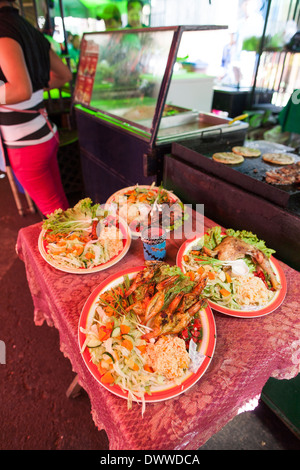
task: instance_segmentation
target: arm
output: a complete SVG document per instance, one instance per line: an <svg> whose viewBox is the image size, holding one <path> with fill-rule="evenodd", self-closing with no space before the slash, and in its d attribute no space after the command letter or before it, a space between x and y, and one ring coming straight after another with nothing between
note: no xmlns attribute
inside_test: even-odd
<svg viewBox="0 0 300 470"><path fill-rule="evenodd" d="M49 52L50 56L50 72L49 89L62 87L64 84L72 80L72 74L68 67L66 66L54 51L51 48Z"/></svg>
<svg viewBox="0 0 300 470"><path fill-rule="evenodd" d="M15 104L19 102L27 100L31 97L32 91L32 85L21 46L18 42L10 38L0 38L0 66L8 82L1 86L0 87L0 104Z"/></svg>

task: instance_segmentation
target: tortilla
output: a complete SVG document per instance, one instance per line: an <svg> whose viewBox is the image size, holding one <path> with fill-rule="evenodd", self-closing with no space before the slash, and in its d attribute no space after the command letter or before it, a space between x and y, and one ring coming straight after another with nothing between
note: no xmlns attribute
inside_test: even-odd
<svg viewBox="0 0 300 470"><path fill-rule="evenodd" d="M262 157L265 162L281 165L288 165L294 163L294 158L290 155L282 153L267 153L262 155Z"/></svg>
<svg viewBox="0 0 300 470"><path fill-rule="evenodd" d="M216 161L222 163L232 165L236 164L241 163L244 161L244 157L235 153L231 152L218 152L214 154L213 154L212 158Z"/></svg>
<svg viewBox="0 0 300 470"><path fill-rule="evenodd" d="M232 151L237 154L242 156L245 157L251 158L258 157L261 155L261 151L258 149L251 148L243 146L237 146L232 148Z"/></svg>

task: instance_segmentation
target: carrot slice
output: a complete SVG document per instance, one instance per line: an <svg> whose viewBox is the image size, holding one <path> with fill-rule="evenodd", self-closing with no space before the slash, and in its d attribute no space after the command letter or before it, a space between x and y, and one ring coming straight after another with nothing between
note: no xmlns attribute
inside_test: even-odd
<svg viewBox="0 0 300 470"><path fill-rule="evenodd" d="M188 273L187 271L187 274L192 282L193 280L194 282L195 277L195 273L193 271L189 271Z"/></svg>
<svg viewBox="0 0 300 470"><path fill-rule="evenodd" d="M126 325L121 324L120 326L121 332L122 334L126 334L129 333L130 329L130 327Z"/></svg>
<svg viewBox="0 0 300 470"><path fill-rule="evenodd" d="M132 363L134 364L130 365L130 368L135 371L138 371L139 369L139 367L137 363Z"/></svg>
<svg viewBox="0 0 300 470"><path fill-rule="evenodd" d="M98 332L98 337L100 341L104 341L108 339L110 337L112 330L103 326L100 326Z"/></svg>
<svg viewBox="0 0 300 470"><path fill-rule="evenodd" d="M136 346L140 351L142 354L146 351L146 344L138 346Z"/></svg>
<svg viewBox="0 0 300 470"><path fill-rule="evenodd" d="M107 369L101 366L101 364L98 364L98 369L100 374L103 375L107 373Z"/></svg>
<svg viewBox="0 0 300 470"><path fill-rule="evenodd" d="M208 278L212 280L215 279L215 275L212 271L208 271L207 275L208 273Z"/></svg>
<svg viewBox="0 0 300 470"><path fill-rule="evenodd" d="M114 382L114 378L110 372L109 371L105 373L101 378L101 382L104 383L112 384Z"/></svg>
<svg viewBox="0 0 300 470"><path fill-rule="evenodd" d="M231 293L227 290L222 288L221 290L220 288L220 294L221 292L222 296L226 297L230 295Z"/></svg>
<svg viewBox="0 0 300 470"><path fill-rule="evenodd" d="M112 330L113 330L114 326L114 322L112 321L110 321L106 323L105 326L107 329Z"/></svg>
<svg viewBox="0 0 300 470"><path fill-rule="evenodd" d="M130 340L126 339L125 338L122 342L122 346L131 351L133 348L133 344Z"/></svg>

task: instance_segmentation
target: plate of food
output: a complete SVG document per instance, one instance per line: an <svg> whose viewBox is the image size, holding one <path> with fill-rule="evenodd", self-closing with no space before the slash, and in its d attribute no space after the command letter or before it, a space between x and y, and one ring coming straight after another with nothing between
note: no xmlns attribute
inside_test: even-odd
<svg viewBox="0 0 300 470"><path fill-rule="evenodd" d="M131 237L127 223L117 215L113 215L101 208L100 204L93 204L90 198L86 198L79 201L75 206L64 211L59 209L52 213L44 220L38 242L38 246L41 256L54 268L64 272L76 274L85 274L97 272L106 269L120 261L126 255L131 243Z"/></svg>
<svg viewBox="0 0 300 470"><path fill-rule="evenodd" d="M178 251L176 263L184 272L194 276L197 281L206 277L207 283L203 291L203 295L208 301L212 308L220 312L234 317L249 318L262 316L270 313L280 306L286 296L287 286L285 276L283 271L277 260L273 257L274 251L266 246L264 241L251 232L229 229L223 232L220 226L210 228L206 233L184 242Z"/></svg>
<svg viewBox="0 0 300 470"><path fill-rule="evenodd" d="M160 186L153 185L137 185L121 189L110 196L105 205L106 209L119 215L128 223L132 236L140 237L142 230L150 225L159 225L167 231L171 231L182 225L183 221L187 219L188 215L185 210L184 205L176 195Z"/></svg>
<svg viewBox="0 0 300 470"><path fill-rule="evenodd" d="M184 392L195 384L204 373L212 360L216 341L216 329L213 314L206 300L202 298L203 282L195 283L176 266L170 266L163 262L146 262L145 266L134 267L119 272L102 282L92 293L87 300L82 310L79 322L78 337L80 350L85 364L93 376L101 385L114 394L127 400L130 409L133 400L143 404L143 412L147 402L156 402L172 398Z"/></svg>

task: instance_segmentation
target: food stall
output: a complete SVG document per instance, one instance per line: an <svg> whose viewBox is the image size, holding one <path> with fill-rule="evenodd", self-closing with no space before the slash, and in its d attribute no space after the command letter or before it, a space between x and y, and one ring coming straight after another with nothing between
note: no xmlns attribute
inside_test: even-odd
<svg viewBox="0 0 300 470"><path fill-rule="evenodd" d="M166 251L167 275L155 280L154 290L144 293L145 281L139 287L134 283L145 268L141 240L132 238L128 226L112 214L107 214L87 198L68 211L50 216L44 222L20 230L16 249L25 266L34 305L34 319L36 326L45 323L59 330L61 351L69 358L76 376L74 383L83 387L91 398L92 416L97 427L106 431L111 449L188 450L197 449L261 393L262 387L270 376L283 379L296 376L299 369L297 317L296 309L299 274L281 261L270 259L280 288L269 289L267 300L260 298L257 306L228 306L229 291L222 290L227 306L223 306L224 299L215 300L208 291L205 303L194 295L195 279L183 264L195 249L194 233L169 237ZM244 143L247 125L239 121L221 118L203 110L176 102L176 93L169 102L174 67L184 33L210 31L215 34L219 27L195 27L150 28L145 31L122 31L85 34L74 98L86 194L96 202L104 202L117 190L135 184L159 183L164 177L164 186L171 189L186 202L204 203L207 210L214 214L212 219L204 218L203 229L226 239L219 225L247 230L251 213L261 216L261 209L251 201L254 184L247 172L231 173L243 167L230 168L210 159L212 152L228 150ZM152 314L141 323L136 321L135 313L140 314L137 293L149 303L161 295L162 281L185 282L169 294L174 285L170 284L168 302L179 291L175 299L196 302L184 304L187 321L193 313L198 326L193 322L184 329L193 327L193 341L199 350L193 350L175 377L165 377L151 369L144 356L148 340L155 325ZM295 194L280 195L273 189L266 203L292 215L299 221L289 205ZM270 212L267 227L257 233L279 252L269 230L274 231L275 224L284 230L280 212ZM148 372L145 389L135 389L133 379L143 375ZM233 285L232 277L221 267L222 283ZM167 332L174 335L174 341L188 339L178 335L171 321ZM180 323L182 313L175 302L172 316ZM256 201L264 201L264 191L257 190ZM289 222L289 233L298 238L293 225ZM191 210L189 214L194 223L197 213ZM218 277L209 269L211 282ZM197 275L202 276L202 266L197 267ZM213 263L218 273L218 260L212 259ZM243 195L249 202L243 207ZM112 303L117 293L117 305Z"/></svg>
<svg viewBox="0 0 300 470"><path fill-rule="evenodd" d="M183 201L196 204L204 204L206 216L215 218L224 225L252 231L270 243L276 251L278 257L299 271L300 265L300 198L299 181L300 157L295 152L294 148L280 144L263 140L246 142L248 149L253 148L257 150L256 157L245 156L239 163L227 164L214 160L213 156L217 153L232 153L233 146L223 138L206 147L190 140L183 143L174 143L170 154L165 157L164 174L164 184L168 189L172 189ZM279 160L277 164L264 160L267 154L271 156L285 155L285 162Z"/></svg>
<svg viewBox="0 0 300 470"><path fill-rule="evenodd" d="M140 184L161 183L163 175L163 162L165 154L170 153L173 142L182 142L188 139L205 141L208 134L216 139L223 134L232 144L239 145L244 141L248 124L237 121L232 125L229 118L223 118L207 111L208 103L203 99L203 106L206 110L200 108L199 94L195 95L194 107L190 99L190 87L198 83L206 87L209 80L211 99L213 94L211 79L205 79L203 75L193 80L181 79L176 72L182 56L182 48L187 49L189 42L197 37L200 48L203 43L207 56L210 47L219 48L223 45L218 39L218 35L226 27L218 26L173 26L127 30L120 30L85 34L82 43L80 61L74 95L74 107L78 129L82 168L86 194L96 201L104 202L114 192L124 187ZM186 94L187 99L185 107L183 99Z"/></svg>

